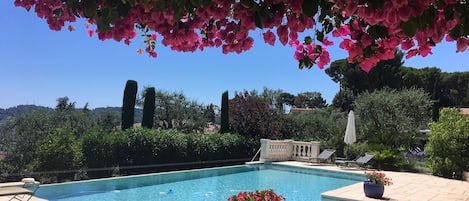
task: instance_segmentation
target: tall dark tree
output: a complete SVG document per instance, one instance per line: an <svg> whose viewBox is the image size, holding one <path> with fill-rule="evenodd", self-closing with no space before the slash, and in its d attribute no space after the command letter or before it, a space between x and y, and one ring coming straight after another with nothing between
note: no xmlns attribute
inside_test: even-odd
<svg viewBox="0 0 469 201"><path fill-rule="evenodd" d="M341 89L336 95L335 95L332 102L332 106L336 107L334 108L338 108L343 112L347 112L353 109L353 103L355 99L355 97L351 91Z"/></svg>
<svg viewBox="0 0 469 201"><path fill-rule="evenodd" d="M137 91L137 82L133 80L128 80L125 87L123 99L121 127L123 131L124 130L132 127L134 123L134 116L136 99Z"/></svg>
<svg viewBox="0 0 469 201"><path fill-rule="evenodd" d="M229 108L228 95L228 91L224 91L222 95L221 108L221 122L220 133L225 133L229 132Z"/></svg>
<svg viewBox="0 0 469 201"><path fill-rule="evenodd" d="M326 107L326 100L322 98L321 93L317 92L304 92L297 95L294 100L294 104L296 107L303 108L322 108Z"/></svg>
<svg viewBox="0 0 469 201"><path fill-rule="evenodd" d="M280 99L284 108L286 105L291 106L293 106L294 105L295 97L294 95L286 92L280 94Z"/></svg>
<svg viewBox="0 0 469 201"><path fill-rule="evenodd" d="M400 51L396 51L394 59L377 62L379 63L368 73L364 72L356 63L351 64L345 59L337 60L331 63L330 67L326 69L326 72L334 82L340 83L341 89L351 90L354 95L360 94L366 91L372 91L381 89L385 87L395 89L401 88L401 79L400 69L403 63L402 59L404 54Z"/></svg>
<svg viewBox="0 0 469 201"><path fill-rule="evenodd" d="M66 95L65 97L61 97L57 99L57 104L55 110L58 111L71 111L75 110L75 102L70 102L69 104L69 99Z"/></svg>
<svg viewBox="0 0 469 201"><path fill-rule="evenodd" d="M142 126L143 127L149 128L153 128L154 123L155 105L155 89L154 87L150 87L145 90L145 96L143 109Z"/></svg>

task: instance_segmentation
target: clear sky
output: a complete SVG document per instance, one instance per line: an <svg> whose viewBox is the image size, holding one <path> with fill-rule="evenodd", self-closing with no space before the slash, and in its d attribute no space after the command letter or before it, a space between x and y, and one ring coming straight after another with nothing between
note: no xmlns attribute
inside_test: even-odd
<svg viewBox="0 0 469 201"><path fill-rule="evenodd" d="M251 33L255 41L254 48L241 54L232 53L227 55L222 54L220 49L207 49L202 52L188 53L173 52L161 44L159 38L157 44L158 59L149 58L145 53L139 56L136 52L137 48L145 46L137 39L130 46L112 40L101 41L94 35L91 39L86 33L83 21L73 24L77 29L71 33L65 29L59 32L50 30L45 20L38 18L33 11L29 12L13 5L13 1L0 1L0 23L2 27L0 34L0 108L7 108L22 104L32 104L51 107L55 107L57 98L67 96L81 108L88 102L91 108L122 105L122 97L126 81L132 79L138 81L139 93L146 86L152 86L165 91L182 92L191 100L195 100L200 103L220 105L222 92L228 89L231 99L235 91L254 90L262 91L263 87L278 89L294 94L309 91L318 91L330 104L339 87L324 71L314 67L310 70L299 70L293 56L294 49L288 46L283 46L276 40L276 47L265 44L259 31ZM455 53L455 43L441 44L433 50L434 54L425 58L415 57L405 62L405 66L418 67L436 66L448 72L469 70L468 58L469 52ZM338 48L337 40L335 47L329 49L332 61L347 57L346 52Z"/></svg>

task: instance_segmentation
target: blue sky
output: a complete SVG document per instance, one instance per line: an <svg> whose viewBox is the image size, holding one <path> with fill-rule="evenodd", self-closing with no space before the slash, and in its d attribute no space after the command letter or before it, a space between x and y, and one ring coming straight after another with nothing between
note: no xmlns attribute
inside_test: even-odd
<svg viewBox="0 0 469 201"><path fill-rule="evenodd" d="M310 70L299 70L293 56L294 49L288 46L283 46L277 41L275 47L265 44L259 31L251 33L255 41L254 48L247 52L240 54L233 53L226 55L222 54L220 49L207 49L202 52L188 53L173 52L160 43L160 37L157 43L158 58L154 59L145 54L140 55L136 54L136 49L145 46L136 39L130 46L114 41L101 41L95 36L91 38L86 34L83 20L74 24L77 29L71 33L65 29L59 32L50 30L45 20L38 18L35 13L13 5L13 1L0 1L0 23L2 27L0 34L0 108L7 108L22 104L34 104L44 106L55 107L57 98L67 96L81 108L88 102L91 108L111 106L121 106L124 87L127 80L132 79L138 82L140 92L144 86L152 86L162 90L182 92L190 99L205 104L213 103L220 105L222 92L228 89L231 99L235 91L254 90L262 91L263 87L282 90L294 94L309 91L317 91L330 103L340 87L334 83L324 71L314 67ZM445 43L434 49L432 55L425 58L415 57L405 62L406 66L418 67L436 66L447 72L465 71L469 69L467 62L469 52L455 53L455 43ZM339 49L336 41L335 47L329 49L332 61L346 57L346 52Z"/></svg>

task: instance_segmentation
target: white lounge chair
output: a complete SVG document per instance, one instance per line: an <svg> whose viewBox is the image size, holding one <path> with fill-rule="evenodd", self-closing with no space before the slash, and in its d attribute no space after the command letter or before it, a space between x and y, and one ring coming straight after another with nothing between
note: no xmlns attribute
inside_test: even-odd
<svg viewBox="0 0 469 201"><path fill-rule="evenodd" d="M14 200L26 200L26 201L30 200L39 187L40 183L36 181L32 178L26 178L19 182L14 182L4 183L0 184L0 196L12 196L9 200L9 201Z"/></svg>

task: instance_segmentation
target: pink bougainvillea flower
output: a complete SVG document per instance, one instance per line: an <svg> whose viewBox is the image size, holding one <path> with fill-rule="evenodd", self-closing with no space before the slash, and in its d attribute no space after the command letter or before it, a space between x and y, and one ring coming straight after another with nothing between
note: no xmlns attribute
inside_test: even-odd
<svg viewBox="0 0 469 201"><path fill-rule="evenodd" d="M138 48L137 50L137 54L140 55L143 53L143 49L142 48Z"/></svg>
<svg viewBox="0 0 469 201"><path fill-rule="evenodd" d="M269 30L265 33L263 33L263 37L265 42L273 46L275 45L275 42L276 38L274 34L274 33Z"/></svg>
<svg viewBox="0 0 469 201"><path fill-rule="evenodd" d="M88 29L87 32L88 36L92 37L94 33L94 31L90 29Z"/></svg>
<svg viewBox="0 0 469 201"><path fill-rule="evenodd" d="M365 47L366 47L372 44L373 40L368 34L364 34L361 39L362 40L360 40L364 48Z"/></svg>
<svg viewBox="0 0 469 201"><path fill-rule="evenodd" d="M414 46L415 44L413 39L409 38L402 41L404 42L401 44L401 48L404 50L408 50Z"/></svg>
<svg viewBox="0 0 469 201"><path fill-rule="evenodd" d="M326 46L330 46L334 45L334 42L329 40L328 41L328 37L324 37L322 43L322 44Z"/></svg>
<svg viewBox="0 0 469 201"><path fill-rule="evenodd" d="M449 35L447 35L445 39L446 39L447 42L451 42L455 40Z"/></svg>
<svg viewBox="0 0 469 201"><path fill-rule="evenodd" d="M432 54L430 45L428 44L426 44L419 47L419 53L422 57L426 57L427 55Z"/></svg>
<svg viewBox="0 0 469 201"><path fill-rule="evenodd" d="M124 38L124 42L126 45L130 45L131 42L130 39L126 38L125 40Z"/></svg>
<svg viewBox="0 0 469 201"><path fill-rule="evenodd" d="M86 23L85 21L85 28L89 29L88 28L90 27L91 23L87 21Z"/></svg>
<svg viewBox="0 0 469 201"><path fill-rule="evenodd" d="M295 51L294 55L294 59L298 61L302 60L304 57L304 53L301 51Z"/></svg>
<svg viewBox="0 0 469 201"><path fill-rule="evenodd" d="M71 25L69 25L67 29L69 30L67 31L71 31L70 32L75 30L75 27Z"/></svg>
<svg viewBox="0 0 469 201"><path fill-rule="evenodd" d="M324 48L322 48L322 52L320 56L319 55L318 67L321 69L323 69L325 65L327 65L330 61L330 55L328 51Z"/></svg>
<svg viewBox="0 0 469 201"><path fill-rule="evenodd" d="M136 37L137 35L137 31L134 29L132 32L132 36L131 34L130 39L132 39Z"/></svg>
<svg viewBox="0 0 469 201"><path fill-rule="evenodd" d="M296 48L299 44L300 46L300 44L299 40L295 39L297 40L290 40L289 44L291 47L295 46Z"/></svg>
<svg viewBox="0 0 469 201"><path fill-rule="evenodd" d="M365 59L359 64L362 70L368 73L369 73L370 70L376 65L376 61L374 59L370 58L367 58Z"/></svg>
<svg viewBox="0 0 469 201"><path fill-rule="evenodd" d="M150 38L152 42L153 41L156 41L157 37L157 35L156 34L152 34Z"/></svg>
<svg viewBox="0 0 469 201"><path fill-rule="evenodd" d="M457 50L456 52L462 52L466 50L468 48L469 42L467 38L459 38L456 40Z"/></svg>
<svg viewBox="0 0 469 201"><path fill-rule="evenodd" d="M413 50L409 50L406 54L406 59L412 58L413 57L417 55L418 54L418 50L416 49L411 49Z"/></svg>
<svg viewBox="0 0 469 201"><path fill-rule="evenodd" d="M288 42L288 30L287 26L283 25L282 25L277 28L277 34L282 45L286 45Z"/></svg>
<svg viewBox="0 0 469 201"><path fill-rule="evenodd" d="M310 58L310 60L315 61L316 60L319 55L320 57L320 54L314 51L311 52L307 54L308 58Z"/></svg>

